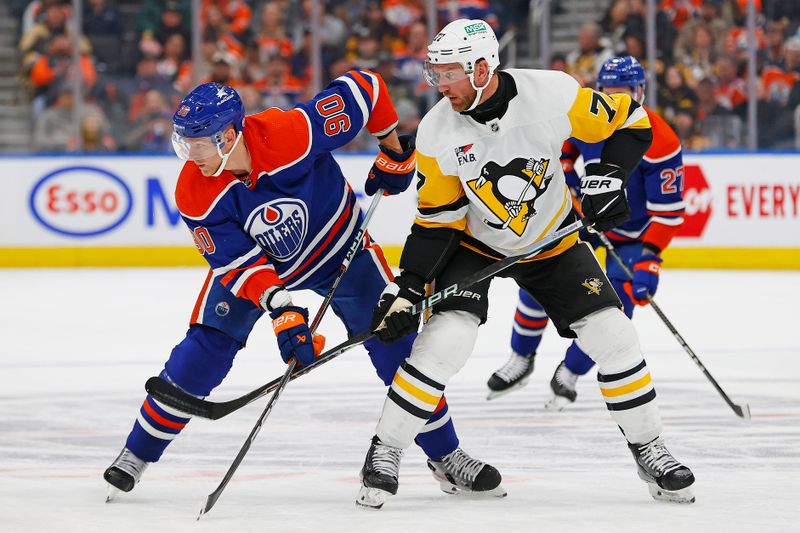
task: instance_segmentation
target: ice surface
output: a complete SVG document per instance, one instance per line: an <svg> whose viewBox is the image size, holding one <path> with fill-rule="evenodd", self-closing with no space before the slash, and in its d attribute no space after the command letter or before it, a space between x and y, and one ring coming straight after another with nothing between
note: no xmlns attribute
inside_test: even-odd
<svg viewBox="0 0 800 533"><path fill-rule="evenodd" d="M422 453L412 448L402 463L400 492L378 513L355 508L359 470L383 402L384 391L360 347L288 386L240 469L214 509L199 522L194 520L205 496L217 486L267 400L218 421L194 420L132 492L107 505L102 472L120 450L144 394L142 386L148 376L157 374L172 346L180 340L205 271L198 269L69 269L0 271L0 532L268 532L499 531L505 532L682 531L800 531L800 347L797 303L800 299L800 273L760 272L665 271L657 299L666 313L735 402L750 402L754 419L748 424L737 419L652 311L641 308L634 319L657 387L669 449L696 472L696 505L680 506L654 502L637 476L629 452L604 407L593 378L587 376L578 383L579 401L562 414L544 411L549 380L567 344L549 327L528 387L490 403L485 401L485 380L506 358L516 288L505 279L493 282L489 323L482 328L475 354L448 387L448 398L465 450L499 467L510 495L503 500L477 501L443 495L426 469ZM215 398L228 400L281 374L282 367L268 323L260 323ZM343 339L344 331L331 315L321 326L331 346ZM320 298L302 294L301 302L315 309Z"/></svg>

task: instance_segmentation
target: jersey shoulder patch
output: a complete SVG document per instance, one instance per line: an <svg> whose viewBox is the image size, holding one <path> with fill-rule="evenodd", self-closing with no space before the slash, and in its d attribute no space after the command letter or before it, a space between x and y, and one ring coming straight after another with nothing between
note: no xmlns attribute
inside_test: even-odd
<svg viewBox="0 0 800 533"><path fill-rule="evenodd" d="M216 177L203 175L195 163L190 161L185 163L178 179L175 195L176 204L181 214L187 218L199 220L206 218L230 188L242 183L229 173L225 172L220 176Z"/></svg>
<svg viewBox="0 0 800 533"><path fill-rule="evenodd" d="M255 165L263 169L270 175L293 165L301 160L309 154L312 144L311 124L309 119L303 110L296 108L288 111L284 111L278 108L270 108L260 113L252 115L246 117L243 135Z"/></svg>
<svg viewBox="0 0 800 533"><path fill-rule="evenodd" d="M666 121L649 108L645 107L644 108L648 115L652 128L653 141L650 147L642 159L650 163L656 163L670 159L679 153L681 149L680 141L676 134Z"/></svg>

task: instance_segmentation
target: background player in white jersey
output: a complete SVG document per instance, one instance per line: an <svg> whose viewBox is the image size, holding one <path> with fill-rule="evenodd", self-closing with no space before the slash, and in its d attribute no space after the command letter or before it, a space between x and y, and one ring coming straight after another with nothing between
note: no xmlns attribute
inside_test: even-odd
<svg viewBox="0 0 800 533"><path fill-rule="evenodd" d="M507 255L515 253L574 220L571 199L559 161L564 140L572 136L591 143L606 140L599 162L588 165L581 204L585 217L601 232L619 225L630 214L624 194L626 179L651 144L651 128L646 112L628 95L611 96L579 87L576 81L562 72L523 70L498 71L498 44L493 32L483 20L461 20L448 24L429 45L425 71L428 79L444 96L423 119L418 129L417 150L419 203L417 216L401 256L401 274L386 288L372 318L381 339L390 342L418 329L419 319L406 308L422 298L425 281L444 288ZM533 258L516 264L498 274L514 279L543 305L562 336L577 338L598 361L600 386L608 398L611 416L625 435L639 474L655 498L681 502L692 502L693 472L673 458L660 439L662 426L648 369L640 350L636 333L591 248L572 234L544 249ZM415 341L411 353L395 375L361 473L362 483L357 503L378 508L397 491L400 459L430 415L450 378L464 365L472 351L480 324L487 318L489 279L441 301Z"/></svg>
<svg viewBox="0 0 800 533"><path fill-rule="evenodd" d="M382 77L368 70L350 70L309 101L287 111L274 108L245 117L241 99L233 88L214 83L202 84L185 97L173 116L175 152L185 161L176 189L176 204L210 270L195 305L186 337L173 349L160 376L196 397L205 397L223 381L258 318L269 312L283 361L295 358L302 365L310 365L319 349L308 328L308 311L293 304L290 291L305 289L327 295L358 230L362 217L353 192L330 152L351 141L363 127L379 139L381 149L364 188L369 195L381 189L392 195L404 191L410 183L415 168L413 141L395 133L398 118ZM189 416L146 396L122 451L103 476L113 488L128 492L135 486L147 465L156 462L189 421ZM369 312L392 277L380 247L365 235L330 303L351 336L369 329ZM488 473L486 488L495 489L501 484L498 471L462 451L444 397L416 439L434 468L454 473L441 487L449 492L482 490L458 474L466 463ZM364 344L377 373L387 386L409 351L414 337L410 336L391 346L374 339Z"/></svg>
<svg viewBox="0 0 800 533"><path fill-rule="evenodd" d="M631 218L606 233L615 249L634 274L632 281L613 257L607 256L606 262L607 274L623 304L625 314L631 318L636 305L647 305L648 298L655 295L659 280L661 256L683 221L683 166L680 142L671 127L659 116L643 105L651 122L653 134L653 142L640 163L628 178L626 194L632 213ZM512 354L506 363L488 379L489 400L526 384L533 369L535 353L548 320L544 308L529 294L521 288L515 314L511 340ZM631 56L610 58L598 72L597 89L607 94L626 93L642 105L645 92L645 73L641 64ZM579 341L574 341L567 350L564 359L556 369L550 383L554 396L545 404L548 408L560 410L576 399L576 380L594 367L594 362L581 347ZM580 194L579 178L574 169L575 160L582 154L585 165L600 161L604 143L588 144L576 138L565 141L561 161L568 184L576 194Z"/></svg>

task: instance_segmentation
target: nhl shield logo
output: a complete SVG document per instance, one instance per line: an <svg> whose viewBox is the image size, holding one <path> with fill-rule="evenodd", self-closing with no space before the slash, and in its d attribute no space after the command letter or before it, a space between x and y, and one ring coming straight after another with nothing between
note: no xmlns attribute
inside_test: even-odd
<svg viewBox="0 0 800 533"><path fill-rule="evenodd" d="M273 260L286 261L294 257L300 250L308 229L308 213L306 205L300 200L283 198L271 201L256 208L251 214L246 225L246 230Z"/></svg>
<svg viewBox="0 0 800 533"><path fill-rule="evenodd" d="M185 105L181 105L177 112L177 115L181 117L186 117L190 111L191 110L189 106Z"/></svg>
<svg viewBox="0 0 800 533"><path fill-rule="evenodd" d="M497 220L484 220L485 224L496 229L511 229L518 237L523 234L529 221L536 213L534 206L537 199L546 192L554 174L546 175L550 160L542 158L537 159L514 158L504 166L492 161L487 162L481 170L479 178L467 181L468 187L497 218Z"/></svg>

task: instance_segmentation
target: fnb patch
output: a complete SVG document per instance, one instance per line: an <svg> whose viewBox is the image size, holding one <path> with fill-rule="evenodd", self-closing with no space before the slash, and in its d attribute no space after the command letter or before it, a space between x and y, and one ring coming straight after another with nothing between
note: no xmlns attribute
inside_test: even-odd
<svg viewBox="0 0 800 533"><path fill-rule="evenodd" d="M455 149L455 153L457 158L458 167L466 163L473 162L477 161L476 160L475 152L469 153L472 148L473 148L474 144L468 144Z"/></svg>

